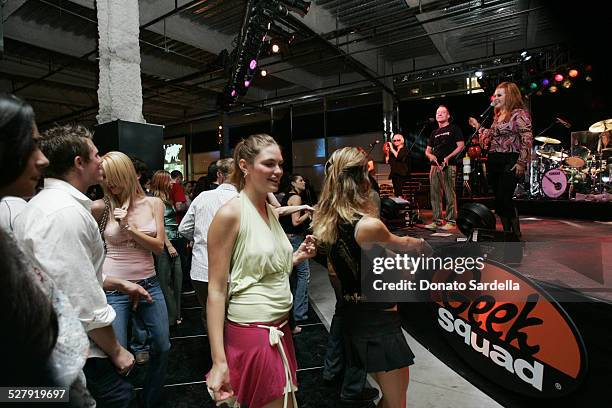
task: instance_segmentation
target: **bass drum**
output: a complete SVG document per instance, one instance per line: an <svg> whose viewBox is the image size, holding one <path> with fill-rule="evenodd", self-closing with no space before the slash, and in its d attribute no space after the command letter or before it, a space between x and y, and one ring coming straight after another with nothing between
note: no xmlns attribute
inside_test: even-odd
<svg viewBox="0 0 612 408"><path fill-rule="evenodd" d="M568 183L566 174L560 167L555 169L551 169L545 172L542 178L541 183L541 188L544 195L549 198L558 198L564 194L567 188Z"/></svg>

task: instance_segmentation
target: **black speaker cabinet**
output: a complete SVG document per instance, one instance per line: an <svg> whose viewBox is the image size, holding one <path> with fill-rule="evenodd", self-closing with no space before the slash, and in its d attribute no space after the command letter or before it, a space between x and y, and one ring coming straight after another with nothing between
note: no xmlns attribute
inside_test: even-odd
<svg viewBox="0 0 612 408"><path fill-rule="evenodd" d="M164 127L160 125L138 123L120 120L106 123L99 125L95 128L94 138L94 142L100 152L100 156L110 151L120 151L131 157L136 157L144 161L152 172L163 169L164 165L163 134Z"/></svg>

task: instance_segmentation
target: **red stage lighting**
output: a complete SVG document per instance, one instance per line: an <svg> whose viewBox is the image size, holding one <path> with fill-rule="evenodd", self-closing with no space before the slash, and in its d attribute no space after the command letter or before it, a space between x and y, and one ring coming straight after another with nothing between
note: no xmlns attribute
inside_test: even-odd
<svg viewBox="0 0 612 408"><path fill-rule="evenodd" d="M569 76L572 78L576 78L579 74L578 70L574 69L571 69L569 72Z"/></svg>
<svg viewBox="0 0 612 408"><path fill-rule="evenodd" d="M558 82L562 82L564 78L565 77L561 74L556 74L554 77L555 81Z"/></svg>

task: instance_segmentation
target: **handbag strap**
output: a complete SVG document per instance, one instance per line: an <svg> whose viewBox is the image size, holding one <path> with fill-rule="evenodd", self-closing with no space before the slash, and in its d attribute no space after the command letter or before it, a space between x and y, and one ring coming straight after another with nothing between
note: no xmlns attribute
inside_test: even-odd
<svg viewBox="0 0 612 408"><path fill-rule="evenodd" d="M106 242L104 236L104 232L106 228L110 212L110 200L108 196L104 196L103 200L105 205L105 208L100 221L99 224L99 230L104 246L104 250L106 254L107 251L107 247Z"/></svg>

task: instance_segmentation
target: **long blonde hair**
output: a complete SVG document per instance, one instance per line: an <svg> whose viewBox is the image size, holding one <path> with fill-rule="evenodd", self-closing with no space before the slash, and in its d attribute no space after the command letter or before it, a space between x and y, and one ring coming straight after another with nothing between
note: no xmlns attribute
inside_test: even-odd
<svg viewBox="0 0 612 408"><path fill-rule="evenodd" d="M105 175L105 181L102 185L105 195L109 197L111 205L111 211L118 207L124 207L128 208L131 203L145 196L144 192L140 184L133 164L130 158L122 152L112 151L102 156L102 165ZM118 196L111 193L107 186L108 183L122 187L122 191Z"/></svg>
<svg viewBox="0 0 612 408"><path fill-rule="evenodd" d="M165 204L170 203L171 179L171 175L168 171L160 170L155 172L150 181L150 190L152 194L156 197L160 198Z"/></svg>
<svg viewBox="0 0 612 408"><path fill-rule="evenodd" d="M338 234L338 223L343 222L351 223L363 216L373 214L373 209L369 199L370 183L367 174L367 157L365 153L354 147L345 147L334 152L326 164L325 173L325 179L322 192L313 217L313 231L319 242L323 244L330 244L336 241Z"/></svg>
<svg viewBox="0 0 612 408"><path fill-rule="evenodd" d="M233 156L233 170L230 175L230 182L236 186L238 191L240 191L244 188L245 182L245 176L239 166L240 159L243 159L250 164L253 164L257 155L266 147L270 145L277 145L276 141L268 134L254 134L243 140L236 145Z"/></svg>

